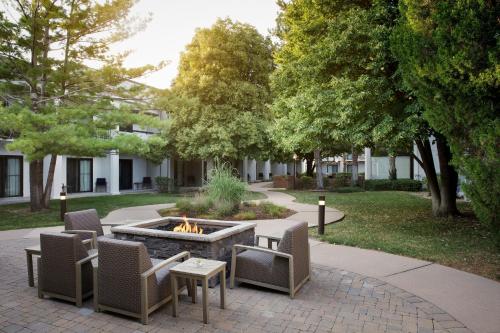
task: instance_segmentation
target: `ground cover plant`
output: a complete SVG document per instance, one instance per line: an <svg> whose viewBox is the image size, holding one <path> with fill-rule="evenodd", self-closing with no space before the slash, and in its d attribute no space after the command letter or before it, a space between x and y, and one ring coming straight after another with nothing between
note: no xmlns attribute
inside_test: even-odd
<svg viewBox="0 0 500 333"><path fill-rule="evenodd" d="M235 171L229 163L220 163L217 161L215 166L211 171L208 181L198 194L193 198L184 198L177 201L175 208L164 209L159 211L160 215L165 216L183 216L212 219L235 220L270 219L271 218L283 218L291 215L295 212L268 202L257 203L245 202L241 202L244 200L262 199L265 195L261 193L246 191L246 185L235 175Z"/></svg>
<svg viewBox="0 0 500 333"><path fill-rule="evenodd" d="M500 251L496 244L489 228L480 223L474 218L469 203L459 202L459 208L464 213L464 217L450 218L435 218L430 210L431 200L416 194L392 191L384 192L332 193L325 193L327 205L343 211L345 215L344 220L338 223L326 226L325 235L319 238L333 244L340 244L378 250L395 254L413 257L434 262L494 279L500 280ZM288 191L300 202L317 204L319 193L298 191ZM312 229L312 234L317 237L316 229Z"/></svg>
<svg viewBox="0 0 500 333"><path fill-rule="evenodd" d="M219 210L217 206L213 205L209 208L206 204L206 201L195 198L184 198L178 201L175 208L158 210L161 216L185 216L193 218L232 220L247 220L285 218L297 213L284 207L268 202L264 201L259 203L255 202L243 202L236 208L229 213Z"/></svg>

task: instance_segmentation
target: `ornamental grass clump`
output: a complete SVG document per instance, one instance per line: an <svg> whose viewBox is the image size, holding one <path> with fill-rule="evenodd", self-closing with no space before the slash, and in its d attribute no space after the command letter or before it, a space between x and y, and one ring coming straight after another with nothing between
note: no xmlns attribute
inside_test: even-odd
<svg viewBox="0 0 500 333"><path fill-rule="evenodd" d="M221 163L216 165L210 174L209 179L205 186L205 193L214 204L214 205L221 215L227 215L237 209L242 199L246 189L246 185L237 178L233 173L233 169L228 163Z"/></svg>

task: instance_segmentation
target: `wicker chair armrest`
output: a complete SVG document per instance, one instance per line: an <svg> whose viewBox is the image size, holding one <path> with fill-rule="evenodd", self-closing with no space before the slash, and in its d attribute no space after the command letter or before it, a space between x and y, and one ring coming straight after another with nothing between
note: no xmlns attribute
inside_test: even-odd
<svg viewBox="0 0 500 333"><path fill-rule="evenodd" d="M258 247L259 245L261 237L262 238L267 239L267 248L272 249L272 246L273 242L276 242L277 246L281 240L281 238L279 237L270 236L262 235L256 235L255 238L256 242L255 242Z"/></svg>
<svg viewBox="0 0 500 333"><path fill-rule="evenodd" d="M259 238L263 238L270 239L274 241L281 241L282 238L280 237L271 236L263 235L257 235L254 237Z"/></svg>
<svg viewBox="0 0 500 333"><path fill-rule="evenodd" d="M98 257L98 253L94 253L80 260L75 263L76 265L80 265L80 266L92 260L93 259Z"/></svg>
<svg viewBox="0 0 500 333"><path fill-rule="evenodd" d="M239 249L255 251L273 254L282 257L289 259L293 259L293 256L290 254L277 251L261 247L251 246L236 244L234 245L233 246L233 250L237 250Z"/></svg>
<svg viewBox="0 0 500 333"><path fill-rule="evenodd" d="M141 275L141 279L146 279L160 269L173 262L178 261L181 259L188 259L190 258L190 254L188 251L184 251L167 259L162 261L162 262L157 264L145 272L144 271Z"/></svg>
<svg viewBox="0 0 500 333"><path fill-rule="evenodd" d="M92 230L65 230L61 232L64 233L71 234L86 235L90 235L91 238L86 240L82 240L82 243L86 245L90 243L90 248L94 250L97 246L97 232Z"/></svg>

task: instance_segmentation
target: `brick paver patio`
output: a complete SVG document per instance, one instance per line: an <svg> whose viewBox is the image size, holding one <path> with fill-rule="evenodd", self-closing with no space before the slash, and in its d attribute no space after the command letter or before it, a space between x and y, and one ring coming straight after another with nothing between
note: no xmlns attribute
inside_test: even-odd
<svg viewBox="0 0 500 333"><path fill-rule="evenodd" d="M284 294L242 285L227 292L226 310L218 309L218 288L209 291L210 322L207 326L202 323L201 304L190 304L187 295L181 297L179 318L172 318L170 304L152 314L149 325L143 326L136 320L111 314L93 312L91 301L87 301L82 309L65 302L48 299L38 299L35 288L28 287L25 258L23 248L37 243L36 238L0 241L0 332L87 332L91 331L128 332L335 332L471 332L462 324L432 304L407 292L378 280L342 270L314 265L312 280L306 284L293 300Z"/></svg>

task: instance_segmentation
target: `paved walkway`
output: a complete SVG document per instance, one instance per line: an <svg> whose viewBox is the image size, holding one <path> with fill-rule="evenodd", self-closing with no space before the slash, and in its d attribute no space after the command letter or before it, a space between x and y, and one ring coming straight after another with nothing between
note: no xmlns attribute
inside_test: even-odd
<svg viewBox="0 0 500 333"><path fill-rule="evenodd" d="M180 318L172 318L170 305L152 314L150 325L144 326L131 319L105 313L94 313L89 300L81 310L67 303L51 300L38 300L36 290L27 286L23 248L37 243L40 232L61 230L61 227L0 232L0 332L67 331L77 332L88 331L137 332L143 331L174 332L413 332L453 332L500 333L500 284L481 277L424 261L389 254L381 252L328 244L311 239L311 254L313 265L313 276L293 301L281 293L241 285L233 290L228 290L226 311L217 309L218 289L210 290L210 305L211 323L205 326L201 321L201 306L188 303L186 297L181 303ZM286 219L258 221L257 233L269 235L281 235L284 229L297 221L307 221L311 227L317 224L317 206L295 203L293 196L267 188L265 183L251 185L251 190L265 193L268 201L291 208L298 212ZM113 224L157 217L156 209L165 208L171 205L152 205L118 210L109 214L103 221ZM327 222L334 222L343 218L343 213L328 207Z"/></svg>
<svg viewBox="0 0 500 333"><path fill-rule="evenodd" d="M294 332L394 333L398 332L413 333L432 332L436 333L471 332L459 322L434 305L401 289L374 278L327 266L313 265L311 281L304 286L294 299L290 299L286 294L270 290L243 285L227 290L226 309L219 310L219 288L209 289L209 324L203 324L201 303L192 304L185 292L181 296L179 317L173 318L170 304L153 313L147 326L142 325L135 319L104 312L99 313L93 312L92 301L88 299L80 309L69 303L46 298L38 299L36 288L28 287L25 260L23 248L38 243L37 239L21 239L1 240L0 248L0 332L115 332L119 333L160 332L214 332L227 333Z"/></svg>

